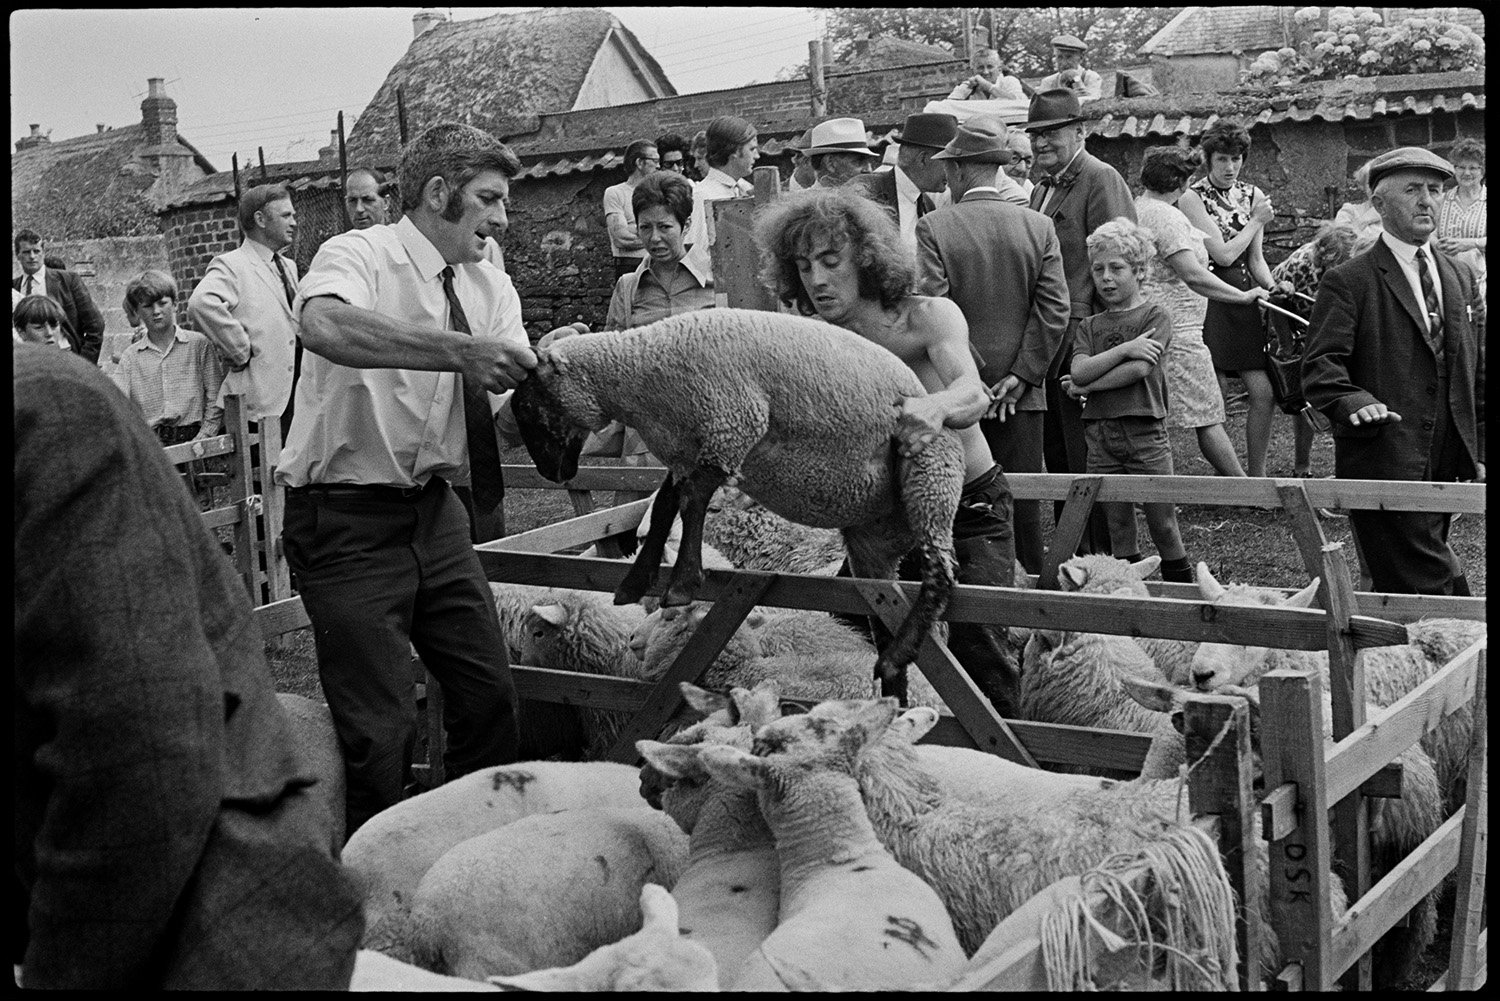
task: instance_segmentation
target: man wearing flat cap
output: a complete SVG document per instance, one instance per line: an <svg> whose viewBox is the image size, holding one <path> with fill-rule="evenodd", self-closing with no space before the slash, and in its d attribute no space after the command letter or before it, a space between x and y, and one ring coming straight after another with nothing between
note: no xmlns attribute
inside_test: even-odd
<svg viewBox="0 0 1500 1001"><path fill-rule="evenodd" d="M1333 422L1336 478L1441 481L1484 479L1484 458L1475 405L1482 395L1483 304L1473 272L1439 251L1433 238L1445 182L1455 175L1449 162L1424 148L1403 147L1378 155L1368 165L1371 200L1385 230L1369 251L1324 274L1315 303L1303 365L1303 386L1307 399ZM1349 515L1364 566L1378 592L1468 596L1470 591L1463 569L1447 541L1451 516L1443 513L1355 510Z"/></svg>
<svg viewBox="0 0 1500 1001"><path fill-rule="evenodd" d="M1040 178L1031 194L1030 206L1052 220L1060 245L1070 293L1071 322L1048 382L1045 451L1048 472L1084 473L1087 454L1081 404L1064 389L1063 359L1071 357L1074 332L1083 318L1104 311L1106 305L1096 297L1088 259L1086 239L1098 226L1120 216L1136 221L1134 201L1123 177L1113 168L1085 150L1086 131L1078 96L1068 89L1043 90L1033 97L1023 129L1031 135L1035 168ZM1094 508L1079 552L1111 553L1108 532L1101 508ZM1061 503L1055 506L1055 517L1060 517Z"/></svg>
<svg viewBox="0 0 1500 1001"><path fill-rule="evenodd" d="M809 146L803 153L811 162L817 177L814 188L833 188L841 186L853 178L870 170L880 159L880 155L870 149L862 120L855 118L836 118L815 125L809 132Z"/></svg>
<svg viewBox="0 0 1500 1001"><path fill-rule="evenodd" d="M1044 385L1068 325L1069 295L1058 238L1046 217L1005 199L995 187L997 167L1011 161L1006 126L996 118L978 116L958 128L952 143L931 158L944 165L952 203L917 220L918 292L948 297L958 304L968 324L971 343L980 357L980 374L996 404L979 424L995 459L1005 471L1040 472L1043 466ZM1039 501L1014 501L1015 553L1029 572L1040 572L1043 552Z"/></svg>
<svg viewBox="0 0 1500 1001"><path fill-rule="evenodd" d="M1095 100L1101 98L1102 80L1098 73L1083 66L1083 57L1087 49L1086 43L1074 36L1064 34L1051 38L1057 72L1042 79L1036 86L1036 93L1063 87L1074 92L1080 100Z"/></svg>
<svg viewBox="0 0 1500 1001"><path fill-rule="evenodd" d="M916 250L915 228L918 219L939 206L936 197L946 190L946 175L942 161L932 159L956 136L957 118L949 114L921 113L908 115L899 134L896 164L892 170L859 175L849 182L850 186L882 206L897 222L904 246L914 254Z"/></svg>

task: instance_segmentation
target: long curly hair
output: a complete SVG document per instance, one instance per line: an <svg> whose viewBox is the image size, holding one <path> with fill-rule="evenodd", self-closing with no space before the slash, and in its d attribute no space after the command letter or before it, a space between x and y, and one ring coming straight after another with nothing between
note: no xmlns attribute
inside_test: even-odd
<svg viewBox="0 0 1500 1001"><path fill-rule="evenodd" d="M911 294L915 275L914 261L900 241L899 229L886 212L872 201L846 188L815 189L784 196L760 215L755 226L755 239L761 255L761 280L776 293L777 300L808 316L816 312L800 278L796 258L809 256L818 241L827 237L837 247L853 246L859 271L859 295L878 300L884 308L891 308Z"/></svg>

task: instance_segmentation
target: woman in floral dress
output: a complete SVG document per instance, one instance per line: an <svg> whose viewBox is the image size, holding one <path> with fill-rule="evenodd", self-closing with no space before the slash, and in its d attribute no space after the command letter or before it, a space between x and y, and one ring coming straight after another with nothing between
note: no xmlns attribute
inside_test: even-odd
<svg viewBox="0 0 1500 1001"><path fill-rule="evenodd" d="M1487 221L1487 189L1483 182L1485 173L1485 146L1477 140L1465 138L1454 144L1448 157L1455 170L1457 186L1445 194L1440 208L1437 231L1439 250L1470 264L1483 284L1486 274Z"/></svg>
<svg viewBox="0 0 1500 1001"><path fill-rule="evenodd" d="M1174 333L1164 361L1168 384L1168 425L1194 429L1201 452L1220 476L1246 476L1224 427L1225 411L1211 356L1203 340L1203 325L1209 299L1248 306L1266 295L1265 289L1240 290L1215 277L1208 269L1209 258L1202 235L1176 206L1202 161L1198 150L1174 146L1149 149L1144 156L1141 173L1142 192L1135 201L1138 223L1152 234L1158 252L1150 263L1145 291L1148 299L1165 307L1173 318Z"/></svg>
<svg viewBox="0 0 1500 1001"><path fill-rule="evenodd" d="M1199 143L1207 158L1207 175L1189 187L1179 201L1179 208L1204 235L1212 272L1226 283L1241 291L1272 287L1270 271L1262 251L1262 231L1275 214L1264 191L1238 178L1251 142L1248 132L1242 126L1221 121L1205 131ZM1218 374L1222 393L1227 375L1236 375L1244 382L1249 399L1246 433L1248 475L1265 477L1271 422L1276 403L1264 363L1262 318L1257 307L1214 301L1207 308L1203 335Z"/></svg>

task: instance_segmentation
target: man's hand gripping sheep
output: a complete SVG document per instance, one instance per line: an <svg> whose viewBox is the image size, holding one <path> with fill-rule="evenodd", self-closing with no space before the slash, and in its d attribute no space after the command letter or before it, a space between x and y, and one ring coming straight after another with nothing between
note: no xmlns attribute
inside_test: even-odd
<svg viewBox="0 0 1500 1001"><path fill-rule="evenodd" d="M616 603L636 602L653 586L674 513L683 515L683 544L662 603L669 606L691 602L703 580L700 552L705 510L715 489L729 482L782 517L810 526L840 528L857 577L895 579L899 560L914 547L920 550L923 579L917 600L874 666L888 692L904 690L905 668L947 604L955 581L952 526L965 475L964 452L956 434L945 428L915 449L897 447L898 423L904 399L926 395L918 379L894 354L850 332L819 321L760 311L712 310L677 316L631 331L568 338L539 351L537 370L516 390L512 405L522 439L541 474L558 483L574 476L585 435L617 419L634 429L670 470L633 568L615 594Z"/></svg>

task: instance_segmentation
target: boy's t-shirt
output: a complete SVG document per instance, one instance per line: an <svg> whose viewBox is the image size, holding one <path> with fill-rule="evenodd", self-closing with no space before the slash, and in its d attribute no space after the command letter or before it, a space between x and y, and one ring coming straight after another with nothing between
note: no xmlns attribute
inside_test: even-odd
<svg viewBox="0 0 1500 1001"><path fill-rule="evenodd" d="M1084 420L1134 416L1146 416L1164 419L1168 411L1167 379L1163 362L1172 337L1173 327L1171 315L1157 303L1147 302L1135 308L1116 312L1107 311L1082 319L1073 353L1095 356L1149 331L1151 337L1163 346L1163 355L1144 378L1126 386L1089 393L1083 411Z"/></svg>

